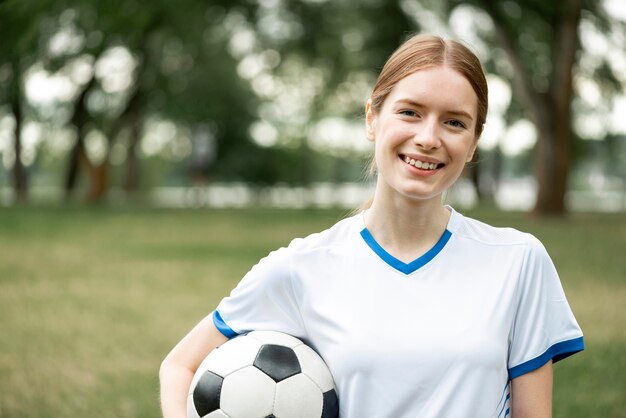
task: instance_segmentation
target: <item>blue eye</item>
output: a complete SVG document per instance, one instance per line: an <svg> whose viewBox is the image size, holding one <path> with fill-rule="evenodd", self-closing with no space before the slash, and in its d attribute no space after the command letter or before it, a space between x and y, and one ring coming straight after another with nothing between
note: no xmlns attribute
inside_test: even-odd
<svg viewBox="0 0 626 418"><path fill-rule="evenodd" d="M450 126L457 128L466 128L466 125L462 122L458 120L451 120L447 122Z"/></svg>
<svg viewBox="0 0 626 418"><path fill-rule="evenodd" d="M415 111L411 110L401 110L399 113L402 115L410 117L414 117L418 115L417 114Z"/></svg>

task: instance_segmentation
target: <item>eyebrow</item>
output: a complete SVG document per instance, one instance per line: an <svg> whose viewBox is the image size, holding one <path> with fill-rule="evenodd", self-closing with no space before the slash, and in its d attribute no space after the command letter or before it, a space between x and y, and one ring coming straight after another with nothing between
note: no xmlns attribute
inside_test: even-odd
<svg viewBox="0 0 626 418"><path fill-rule="evenodd" d="M400 100L396 100L394 104L407 104L412 106L421 108L426 107L426 106L422 104L411 99L398 99ZM467 112L463 110L450 110L445 113L457 116L465 117L472 121L473 121L473 118L470 113Z"/></svg>

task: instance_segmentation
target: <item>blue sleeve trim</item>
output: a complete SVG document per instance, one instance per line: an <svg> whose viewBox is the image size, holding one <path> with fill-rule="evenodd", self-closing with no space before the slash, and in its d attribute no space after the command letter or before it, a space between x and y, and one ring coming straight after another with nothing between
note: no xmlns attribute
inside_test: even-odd
<svg viewBox="0 0 626 418"><path fill-rule="evenodd" d="M522 375L538 369L550 360L556 362L561 360L580 351L584 350L584 344L583 337L573 339L554 344L539 356L509 369L509 379L513 379Z"/></svg>
<svg viewBox="0 0 626 418"><path fill-rule="evenodd" d="M235 337L239 335L238 333L233 330L226 324L221 315L216 309L213 314L213 321L218 330L226 337L230 339Z"/></svg>

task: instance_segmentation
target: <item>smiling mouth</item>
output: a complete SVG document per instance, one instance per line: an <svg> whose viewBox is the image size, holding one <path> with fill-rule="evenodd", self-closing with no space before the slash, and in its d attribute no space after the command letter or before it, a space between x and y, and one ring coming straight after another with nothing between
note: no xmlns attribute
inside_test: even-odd
<svg viewBox="0 0 626 418"><path fill-rule="evenodd" d="M405 155L400 154L399 156L401 160L408 164L420 169L429 171L430 170L434 170L442 167L446 164L442 163L434 163L423 161L417 160L409 157Z"/></svg>

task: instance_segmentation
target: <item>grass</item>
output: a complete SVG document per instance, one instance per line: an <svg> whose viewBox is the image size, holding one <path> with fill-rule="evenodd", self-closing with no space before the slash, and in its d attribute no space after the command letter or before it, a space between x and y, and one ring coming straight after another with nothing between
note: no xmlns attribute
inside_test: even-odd
<svg viewBox="0 0 626 418"><path fill-rule="evenodd" d="M173 345L235 285L241 276L261 257L295 237L326 228L344 215L337 211L207 210L176 210L16 207L0 211L0 417L159 417L157 372L161 360ZM626 402L625 353L626 349L626 310L622 309L626 298L626 260L623 253L626 241L626 218L622 215L576 215L564 220L530 221L520 214L481 211L470 214L496 225L510 225L533 233L543 241L557 265L569 300L585 333L587 350L555 366L555 417L623 417Z"/></svg>

